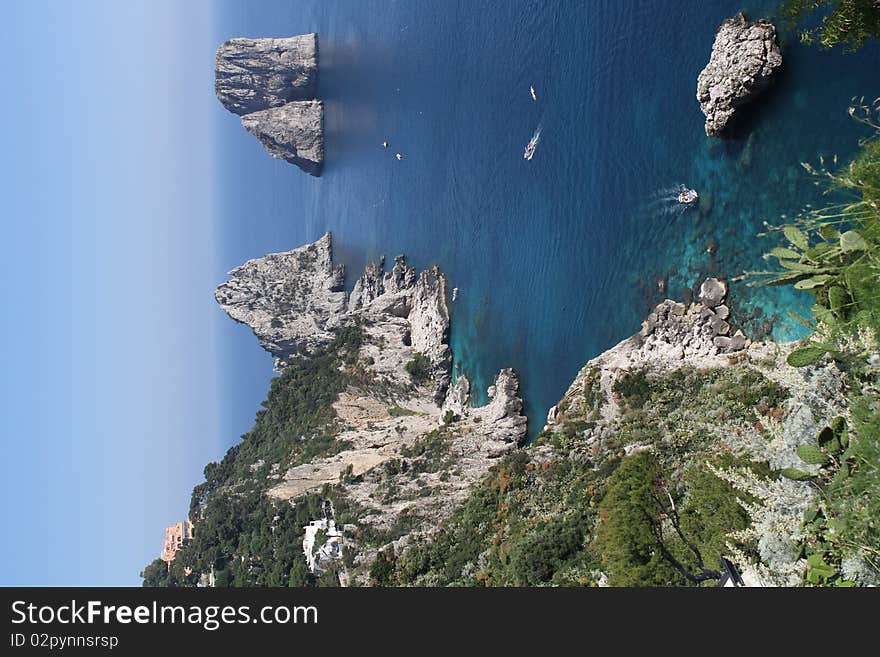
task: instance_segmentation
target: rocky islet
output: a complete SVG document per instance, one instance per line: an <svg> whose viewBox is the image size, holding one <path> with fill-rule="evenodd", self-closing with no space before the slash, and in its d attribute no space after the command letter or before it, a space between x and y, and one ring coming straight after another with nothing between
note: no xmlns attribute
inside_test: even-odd
<svg viewBox="0 0 880 657"><path fill-rule="evenodd" d="M765 20L750 21L741 13L722 22L716 34L709 63L698 76L696 97L706 118L705 129L707 136L721 136L727 133L730 125L740 108L753 101L769 87L783 60L774 25Z"/></svg>
<svg viewBox="0 0 880 657"><path fill-rule="evenodd" d="M311 175L320 176L324 162L323 103L316 98L318 71L318 35L313 33L283 38L233 38L221 45L216 54L215 73L215 93L226 109L242 117L242 125L258 139L272 156L295 164Z"/></svg>

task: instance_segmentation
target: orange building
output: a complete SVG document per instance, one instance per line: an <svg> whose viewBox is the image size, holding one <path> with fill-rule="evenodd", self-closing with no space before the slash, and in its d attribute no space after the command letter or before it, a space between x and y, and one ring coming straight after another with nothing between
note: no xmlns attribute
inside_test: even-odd
<svg viewBox="0 0 880 657"><path fill-rule="evenodd" d="M161 559L169 565L176 557L176 553L183 545L184 540L191 540L193 536L193 525L188 519L184 522L179 522L172 526L166 528L165 533L164 547L162 552Z"/></svg>

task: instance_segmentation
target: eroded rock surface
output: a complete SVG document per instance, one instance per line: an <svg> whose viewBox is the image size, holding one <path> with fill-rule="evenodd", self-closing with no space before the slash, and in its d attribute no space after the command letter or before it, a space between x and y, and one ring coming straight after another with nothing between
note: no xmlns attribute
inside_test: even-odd
<svg viewBox="0 0 880 657"><path fill-rule="evenodd" d="M323 167L324 155L323 132L323 103L317 100L291 102L282 106L254 112L243 116L241 120L243 126L261 142L270 155L296 165L309 174L319 176Z"/></svg>
<svg viewBox="0 0 880 657"><path fill-rule="evenodd" d="M769 86L777 70L782 64L782 55L777 39L776 28L766 20L751 22L741 13L724 21L717 32L709 63L699 75L697 82L697 98L706 117L705 128L707 136L722 136L739 108L752 101Z"/></svg>
<svg viewBox="0 0 880 657"><path fill-rule="evenodd" d="M285 38L233 38L221 45L216 54L215 81L215 91L222 104L231 112L242 115L275 107L280 107L292 101L310 100L316 97L318 50L317 34L313 33Z"/></svg>
<svg viewBox="0 0 880 657"><path fill-rule="evenodd" d="M451 354L448 342L450 321L446 277L438 267L419 272L400 255L387 272L384 258L368 265L349 293L344 292L344 268L333 261L332 238L329 232L315 242L293 250L251 260L230 272L231 279L219 286L214 296L231 318L251 326L263 347L276 357L278 367L330 344L342 331L357 330L356 352L349 357L346 367L347 387L334 402L333 436L337 451L272 472L266 494L277 500L292 500L330 485L360 511L354 532L393 535L394 528L405 522L411 529L400 541L433 532L501 456L523 444L528 431L516 373L510 369L501 370L488 391L489 402L481 407L470 407L471 382L462 374L450 388ZM363 545L352 573L356 580L363 574L356 564L370 564L376 551Z"/></svg>
<svg viewBox="0 0 880 657"><path fill-rule="evenodd" d="M287 252L272 254L250 260L229 272L231 278L216 289L215 298L227 314L234 319L251 327L263 348L277 358L282 359L302 348L308 348L328 342L346 311L345 295L343 291L344 267L333 264L331 236L328 232L316 242Z"/></svg>
<svg viewBox="0 0 880 657"><path fill-rule="evenodd" d="M323 103L316 99L318 46L316 33L285 38L266 38L258 39L236 38L228 40L217 51L215 69L215 91L219 100L229 111L240 116L242 125L258 139L272 156L292 163L314 176L320 176L324 158Z"/></svg>

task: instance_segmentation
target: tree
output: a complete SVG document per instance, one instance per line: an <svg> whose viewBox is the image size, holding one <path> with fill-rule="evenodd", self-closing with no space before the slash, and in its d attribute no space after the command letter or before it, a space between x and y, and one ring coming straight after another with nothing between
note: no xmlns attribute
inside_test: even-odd
<svg viewBox="0 0 880 657"><path fill-rule="evenodd" d="M621 586L665 586L683 583L697 584L722 577L721 573L706 567L699 546L684 533L676 504L663 478L660 466L654 454L649 451L640 451L625 458L609 480L608 490L599 507L601 522L597 532L597 542L610 584ZM689 556L687 560L678 557L683 553Z"/></svg>
<svg viewBox="0 0 880 657"><path fill-rule="evenodd" d="M370 578L374 586L387 586L392 584L392 580L395 570L395 557L393 547L389 547L387 553L383 550L379 551L370 569Z"/></svg>
<svg viewBox="0 0 880 657"><path fill-rule="evenodd" d="M820 25L801 31L801 39L809 44L817 41L827 48L841 45L848 50L855 50L864 45L868 39L880 37L880 0L784 0L778 9L778 13L791 29L815 13L822 13Z"/></svg>
<svg viewBox="0 0 880 657"><path fill-rule="evenodd" d="M310 584L311 578L311 574L305 561L304 558L294 559L290 569L287 585L289 587L304 587Z"/></svg>
<svg viewBox="0 0 880 657"><path fill-rule="evenodd" d="M142 587L164 587L168 586L168 577L169 573L167 565L163 560L157 558L145 567L145 569L139 574L143 579Z"/></svg>
<svg viewBox="0 0 880 657"><path fill-rule="evenodd" d="M432 373L432 364L429 358L418 352L414 355L413 359L406 363L405 369L410 376L414 383L420 385L430 380Z"/></svg>

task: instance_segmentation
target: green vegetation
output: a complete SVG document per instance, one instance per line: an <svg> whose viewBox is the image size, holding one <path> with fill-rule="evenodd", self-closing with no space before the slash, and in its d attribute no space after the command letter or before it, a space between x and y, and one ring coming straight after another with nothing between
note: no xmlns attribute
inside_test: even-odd
<svg viewBox="0 0 880 657"><path fill-rule="evenodd" d="M292 357L280 376L271 381L269 392L251 430L242 437L242 442L229 449L220 463L210 463L204 468L205 482L194 487L189 515L194 524L194 539L183 546L169 571L161 561L149 564L142 573L147 586L193 586L200 575L214 570L218 585L243 586L299 586L312 583L302 553L303 525L321 514L318 496L311 496L297 500L295 505L275 502L264 496L272 472L282 472L291 466L340 451L346 446L335 439L340 430L332 404L347 384L349 368L354 365L362 336L360 326L352 325L340 329L332 343L309 354ZM184 568L191 568L191 574L184 576ZM337 509L346 505L333 502Z"/></svg>
<svg viewBox="0 0 880 657"><path fill-rule="evenodd" d="M802 41L806 43L818 43L827 48L842 46L848 50L858 49L870 39L877 39L880 35L880 4L875 0L784 0L777 11L783 25L789 29L797 29L804 21L812 23L811 27L801 28L800 35Z"/></svg>
<svg viewBox="0 0 880 657"><path fill-rule="evenodd" d="M450 450L450 438L445 429L438 428L419 438L410 446L402 448L400 453L403 458L411 461L408 470L412 476L422 473L437 472L451 465Z"/></svg>
<svg viewBox="0 0 880 657"><path fill-rule="evenodd" d="M815 364L828 355L846 374L852 426L842 416L821 431L814 442L801 445L796 452L801 460L819 471L788 467L780 474L791 479L813 482L821 490L815 506L806 513L803 528L805 537L799 545L800 555L807 559L806 584L843 586L880 581L880 427L880 393L877 376L880 359L877 337L880 332L880 134L880 123L876 118L880 103L868 105L861 101L849 109L852 116L874 130L874 138L865 142L857 158L837 171L805 165L806 170L826 180L830 191L846 199L837 204L800 214L794 222L780 228L790 246L773 249L767 256L777 260L784 272L757 272L756 277L772 276L771 284L782 284L809 291L814 296L813 321L803 320L814 333L788 357L789 364L800 367ZM866 3L840 3L840 8L860 6L866 10ZM878 18L874 13L873 36L877 35ZM854 21L855 29L864 30L864 24Z"/></svg>
<svg viewBox="0 0 880 657"><path fill-rule="evenodd" d="M640 370L634 373L626 373L615 381L612 387L612 392L622 397L630 408L637 410L643 408L649 397L651 388L647 378L647 374L644 370Z"/></svg>
<svg viewBox="0 0 880 657"><path fill-rule="evenodd" d="M302 552L303 526L316 517L320 517L321 503L319 496L311 496L297 500L295 505L275 503L260 495L251 494L240 496L218 491L208 499L202 510L202 516L195 525L194 538L180 550L165 578L160 576L166 565L160 561L149 565L142 574L145 586L196 586L201 574L214 571L216 586L302 586L314 583L306 565Z"/></svg>
<svg viewBox="0 0 880 657"><path fill-rule="evenodd" d="M416 544L392 561L379 564L387 585L588 585L597 583L600 571L607 572L610 584L639 586L712 584L720 575L720 556L726 552L724 542L729 533L744 528L749 522L730 485L696 465L682 475L665 469L664 462L647 449L622 458L616 453L599 455L599 463L557 452L548 460L530 458L529 450L519 450L506 456L445 524L436 540Z"/></svg>
<svg viewBox="0 0 880 657"><path fill-rule="evenodd" d="M169 572L166 563L161 559L157 558L146 567L140 574L143 580L143 587L163 587L170 586L171 582L169 576Z"/></svg>
<svg viewBox="0 0 880 657"><path fill-rule="evenodd" d="M792 285L797 289L808 290L814 295L813 316L823 327L822 334L832 339L812 344L812 351L799 351L796 364L812 364L826 352L838 352L833 339L857 333L858 328L880 331L880 293L876 287L880 276L880 210L880 142L876 139L867 143L858 157L841 171L829 171L804 164L806 170L829 181L829 191L849 198L840 203L801 214L793 223L779 228L790 245L772 249L766 257L776 259L783 271L749 272L757 282L766 282L771 285ZM870 112L870 107L851 108L851 114ZM816 324L803 320L810 329L816 329Z"/></svg>
<svg viewBox="0 0 880 657"><path fill-rule="evenodd" d="M401 417L408 416L417 415L418 413L409 409L402 408L398 406L394 406L389 408L388 409L388 414L392 417Z"/></svg>
<svg viewBox="0 0 880 657"><path fill-rule="evenodd" d="M421 385L427 382L431 379L433 370L432 364L429 358L420 353L416 353L413 358L405 365L405 369L415 384Z"/></svg>
<svg viewBox="0 0 880 657"><path fill-rule="evenodd" d="M649 451L642 451L625 458L609 480L607 493L599 507L601 522L595 536L609 584L619 586L656 586L713 584L721 575L720 556L727 551L725 543L728 535L747 526L748 518L730 485L698 466L694 466L682 482L687 494L682 498L670 486L657 457Z"/></svg>
<svg viewBox="0 0 880 657"><path fill-rule="evenodd" d="M347 375L342 366L355 360L361 339L360 327L353 325L340 330L332 343L309 354L292 357L279 377L272 379L267 397L257 414L253 428L242 437L242 442L229 449L220 463L210 463L204 468L205 482L194 488L190 513L192 519L198 518L198 508L211 492L229 484L255 491L275 467L282 472L292 465L307 462L317 457L334 454L346 446L335 439L340 431L332 405L346 385Z"/></svg>

